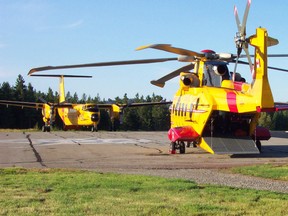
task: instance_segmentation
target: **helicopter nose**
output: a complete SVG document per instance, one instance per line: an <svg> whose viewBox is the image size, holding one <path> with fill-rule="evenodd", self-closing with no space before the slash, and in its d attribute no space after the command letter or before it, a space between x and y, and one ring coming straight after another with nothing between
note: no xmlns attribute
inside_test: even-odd
<svg viewBox="0 0 288 216"><path fill-rule="evenodd" d="M91 120L92 122L96 122L99 121L99 115L97 114L92 114L91 116Z"/></svg>

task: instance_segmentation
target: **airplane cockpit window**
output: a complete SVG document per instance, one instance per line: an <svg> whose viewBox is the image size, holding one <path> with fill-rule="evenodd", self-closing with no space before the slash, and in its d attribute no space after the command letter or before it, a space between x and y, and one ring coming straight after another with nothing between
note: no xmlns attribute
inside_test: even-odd
<svg viewBox="0 0 288 216"><path fill-rule="evenodd" d="M226 64L222 64L216 63L207 62L206 64L205 62L204 77L204 85L209 86L220 87L221 85L222 80L230 79L229 71L227 66Z"/></svg>
<svg viewBox="0 0 288 216"><path fill-rule="evenodd" d="M95 112L99 112L99 110L98 106L94 105L87 105L82 108L84 111Z"/></svg>

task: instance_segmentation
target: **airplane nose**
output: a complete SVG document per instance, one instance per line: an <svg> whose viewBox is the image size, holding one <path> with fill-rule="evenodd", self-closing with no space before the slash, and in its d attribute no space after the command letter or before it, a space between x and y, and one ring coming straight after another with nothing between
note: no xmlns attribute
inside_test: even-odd
<svg viewBox="0 0 288 216"><path fill-rule="evenodd" d="M99 121L99 115L97 114L92 114L91 116L91 120L92 122L96 122Z"/></svg>

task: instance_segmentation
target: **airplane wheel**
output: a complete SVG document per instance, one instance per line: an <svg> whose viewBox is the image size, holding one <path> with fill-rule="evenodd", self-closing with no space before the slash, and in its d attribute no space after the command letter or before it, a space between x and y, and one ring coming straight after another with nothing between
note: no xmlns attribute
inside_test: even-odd
<svg viewBox="0 0 288 216"><path fill-rule="evenodd" d="M170 151L169 149L170 153L171 154L175 154L176 152L176 143L175 142L171 142L170 145Z"/></svg>
<svg viewBox="0 0 288 216"><path fill-rule="evenodd" d="M50 126L45 126L47 125L43 126L42 127L42 132L50 132L51 128L50 130Z"/></svg>
<svg viewBox="0 0 288 216"><path fill-rule="evenodd" d="M179 144L179 153L181 154L185 154L185 144L182 140Z"/></svg>
<svg viewBox="0 0 288 216"><path fill-rule="evenodd" d="M91 130L91 132L97 132L98 131L97 127L92 127Z"/></svg>
<svg viewBox="0 0 288 216"><path fill-rule="evenodd" d="M260 140L256 140L256 147L258 148L259 152L261 152L262 146L262 145Z"/></svg>

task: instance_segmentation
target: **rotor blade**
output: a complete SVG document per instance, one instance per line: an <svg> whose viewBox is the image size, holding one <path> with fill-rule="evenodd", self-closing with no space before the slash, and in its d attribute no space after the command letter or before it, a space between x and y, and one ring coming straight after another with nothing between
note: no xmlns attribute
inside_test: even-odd
<svg viewBox="0 0 288 216"><path fill-rule="evenodd" d="M276 57L288 57L288 54L268 54L267 57L273 57L271 58ZM246 55L240 55L239 59L240 58L245 58L248 56ZM250 57L254 57L254 55L250 55Z"/></svg>
<svg viewBox="0 0 288 216"><path fill-rule="evenodd" d="M238 63L239 63L239 56L237 56L236 60L231 61L235 63L232 77L232 81L235 81L236 72Z"/></svg>
<svg viewBox="0 0 288 216"><path fill-rule="evenodd" d="M288 72L288 69L284 69L270 66L267 66L268 69L276 70L284 72ZM238 61L239 64L242 64L249 65L249 63L244 61ZM234 60L231 62L235 63L237 61Z"/></svg>
<svg viewBox="0 0 288 216"><path fill-rule="evenodd" d="M241 31L241 27L240 20L238 15L238 11L236 6L234 6L234 15L235 17L238 30L239 33Z"/></svg>
<svg viewBox="0 0 288 216"><path fill-rule="evenodd" d="M122 61L106 62L93 63L85 64L70 65L58 66L49 66L34 68L29 71L28 75L30 75L36 72L48 70L65 69L78 68L91 67L110 66L122 65L139 64L154 63L158 63L168 61L172 61L179 60L176 58L161 58L157 59L151 59L133 60Z"/></svg>
<svg viewBox="0 0 288 216"><path fill-rule="evenodd" d="M44 74L38 75L40 74L35 75L37 74L31 74L31 76L40 77L58 77L73 78L92 78L92 76L80 75L56 75Z"/></svg>
<svg viewBox="0 0 288 216"><path fill-rule="evenodd" d="M254 69L251 58L249 54L249 52L248 48L245 47L243 48L246 54L250 68L250 70L252 75L253 81L255 78L255 74Z"/></svg>
<svg viewBox="0 0 288 216"><path fill-rule="evenodd" d="M188 71L194 68L194 64L191 64L187 65L176 70L164 76L157 80L152 80L151 83L152 84L163 88L165 86L165 82L177 76L182 72Z"/></svg>
<svg viewBox="0 0 288 216"><path fill-rule="evenodd" d="M252 0L247 0L247 3L243 18L242 23L241 30L240 32L244 35L246 35L246 25L249 11L251 3Z"/></svg>
<svg viewBox="0 0 288 216"><path fill-rule="evenodd" d="M136 49L136 50L140 50L148 48L152 48L161 50L177 54L181 55L192 56L200 57L204 57L206 56L202 53L199 53L192 51L180 48L172 47L171 45L167 44L155 44L151 45L141 46L137 48Z"/></svg>

